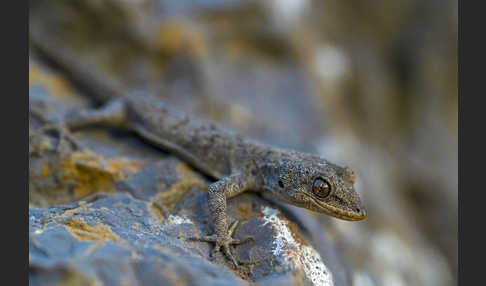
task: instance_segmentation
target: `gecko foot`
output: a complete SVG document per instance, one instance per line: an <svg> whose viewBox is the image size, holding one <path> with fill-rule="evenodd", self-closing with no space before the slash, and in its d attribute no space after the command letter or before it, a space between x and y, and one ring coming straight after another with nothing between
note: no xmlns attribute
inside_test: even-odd
<svg viewBox="0 0 486 286"><path fill-rule="evenodd" d="M67 124L62 121L57 121L51 122L47 117L39 108L33 107L29 107L29 114L33 116L38 118L44 125L34 132L32 135L38 134L42 134L51 131L56 132L59 139L59 142L56 148L56 151L64 151L67 147L66 143L70 143L74 150L83 150L79 143L72 135Z"/></svg>
<svg viewBox="0 0 486 286"><path fill-rule="evenodd" d="M215 247L213 249L211 254L211 258L214 258L218 252L223 251L227 258L231 260L235 269L238 267L238 263L232 254L230 250L230 245L237 245L242 244L254 239L253 237L249 236L241 240L232 238L235 230L239 222L237 219L230 227L226 236L220 239L217 235L204 236L196 237L191 237L190 240L194 240L207 242L211 242L215 243Z"/></svg>
<svg viewBox="0 0 486 286"><path fill-rule="evenodd" d="M58 123L49 123L44 126L40 128L39 133L43 133L51 131L53 131L58 134L59 142L57 148L56 146L57 151L60 151L65 150L68 148L66 144L71 144L71 145L74 149L75 150L81 150L83 149L79 143L72 135L68 128L65 124L61 122L56 122Z"/></svg>

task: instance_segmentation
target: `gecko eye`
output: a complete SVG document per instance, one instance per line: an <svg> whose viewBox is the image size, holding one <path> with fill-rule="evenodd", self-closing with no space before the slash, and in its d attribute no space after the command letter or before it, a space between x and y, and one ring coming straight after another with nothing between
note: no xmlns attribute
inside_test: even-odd
<svg viewBox="0 0 486 286"><path fill-rule="evenodd" d="M319 198L325 198L330 195L331 190L331 186L328 181L325 180L321 178L316 178L313 185L313 193Z"/></svg>

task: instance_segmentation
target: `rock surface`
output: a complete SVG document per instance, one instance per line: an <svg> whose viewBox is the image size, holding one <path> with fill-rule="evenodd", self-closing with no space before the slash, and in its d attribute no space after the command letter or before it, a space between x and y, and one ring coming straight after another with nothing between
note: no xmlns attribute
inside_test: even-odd
<svg viewBox="0 0 486 286"><path fill-rule="evenodd" d="M221 257L210 263L207 256L211 245L185 241L184 234L210 232L204 210L204 191L210 181L171 155L151 147L132 134L119 130L93 128L60 134L54 130L42 130L45 120L54 120L73 109L94 105L88 98L89 86L72 86L65 71L50 71L55 66L40 55L31 43L29 106L34 111L29 120L29 201L31 217L30 277L32 285L53 284L119 284L110 275L148 285L148 279L169 281L166 266L178 273L183 270L197 275L177 275L179 279L195 277L210 284L216 281L264 285L309 284L322 278L304 264L317 256L303 254L307 245L316 251L336 285L455 285L457 274L457 2L413 0L351 2L341 1L242 1L236 0L186 1L78 1L35 0L29 3L29 34L56 46L59 52L68 51L104 81L121 83L130 91L151 92L180 109L225 125L243 134L273 145L317 153L334 162L351 167L356 172L357 187L370 215L365 221L351 223L273 203L251 194L230 201L232 219L241 219L238 234L252 233L257 229L268 235L256 243L235 247L240 261L272 257L270 265L263 259L259 265L244 265L241 271L233 271ZM142 230L154 229L153 238L162 242L132 241L137 230L124 228L121 221L139 223ZM88 251L59 260L53 240L73 246L73 251L83 244ZM107 212L106 217L92 217L81 208L79 215L68 211L90 198L85 208ZM129 208L148 215L140 217L117 208L115 200L129 200ZM166 245L174 245L147 255L139 245ZM297 246L299 255L310 260L292 260L282 257L283 253L294 253ZM68 231L78 225L88 234L82 239ZM89 263L95 254L104 257L101 264ZM187 222L175 228L170 230L168 222ZM52 255L44 255L33 246L33 242ZM46 230L50 228L65 232L58 235ZM75 146L69 136L74 137L81 146ZM71 226L61 223L75 219ZM288 236L283 221L292 236Z"/></svg>
<svg viewBox="0 0 486 286"><path fill-rule="evenodd" d="M31 58L30 94L32 115L29 124L30 138L29 257L31 285L71 285L77 283L89 285L159 285L163 281L169 285L245 285L249 282L268 284L287 283L313 285L344 285L347 278L339 273L333 275L330 269L341 268L339 260L328 241L316 240L317 245L331 254L323 258L312 244L312 237L324 235L318 231L301 230L298 226L313 221L308 217L291 220L275 205L255 194L245 194L231 199L228 204L228 214L231 220L240 220L235 237L253 236L255 241L235 247L234 254L242 266L235 271L224 256L208 258L213 245L189 240L192 236L210 233L206 190L210 181L173 156L148 146L133 135L122 131L93 128L86 131L61 133L43 129L46 120L87 105L60 75L46 69ZM71 92L59 91L50 86L53 81L63 82L63 87Z"/></svg>

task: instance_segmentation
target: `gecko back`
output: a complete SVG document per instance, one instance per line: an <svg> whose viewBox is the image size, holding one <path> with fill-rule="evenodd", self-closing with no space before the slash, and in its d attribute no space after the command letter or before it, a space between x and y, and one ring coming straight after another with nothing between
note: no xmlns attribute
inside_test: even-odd
<svg viewBox="0 0 486 286"><path fill-rule="evenodd" d="M136 94L125 96L129 128L163 149L172 152L210 177L218 179L231 174L235 171L236 166L232 163L238 155L243 145L248 145L240 135L228 129L216 125L208 121L196 118L165 104L157 97L146 94Z"/></svg>

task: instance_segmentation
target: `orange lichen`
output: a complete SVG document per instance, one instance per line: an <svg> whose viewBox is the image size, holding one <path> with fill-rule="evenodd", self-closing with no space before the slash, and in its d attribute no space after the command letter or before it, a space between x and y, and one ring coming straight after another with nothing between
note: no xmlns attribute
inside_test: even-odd
<svg viewBox="0 0 486 286"><path fill-rule="evenodd" d="M152 213L157 220L157 223L160 223L163 219L163 211L171 211L176 204L184 197L187 192L193 188L197 188L203 190L205 190L207 187L205 183L201 178L197 176L193 170L188 167L185 163L180 163L176 166L176 170L179 178L179 181L168 188L159 192L148 206L149 211Z"/></svg>
<svg viewBox="0 0 486 286"><path fill-rule="evenodd" d="M34 205L38 207L44 207L57 204L73 202L95 193L100 192L105 192L110 193L115 192L115 184L136 172L143 166L145 161L123 157L118 157L106 158L99 154L94 153L86 149L76 151L52 156L40 157L30 162L29 175L30 176L29 201Z"/></svg>
<svg viewBox="0 0 486 286"><path fill-rule="evenodd" d="M110 227L103 224L99 221L97 223L95 227L87 223L83 218L79 217L74 217L69 220L62 222L67 230L71 233L72 236L79 240L84 241L101 241L103 242L109 240L121 244L126 244L126 242L120 238L117 234L112 231Z"/></svg>
<svg viewBox="0 0 486 286"><path fill-rule="evenodd" d="M104 244L105 241L111 241L118 244L127 245L127 242L122 239L107 226L98 221L95 227L87 223L83 218L79 217L73 217L72 219L62 222L67 230L74 237L79 240L84 241L92 241L96 242L87 249L85 255L89 255Z"/></svg>
<svg viewBox="0 0 486 286"><path fill-rule="evenodd" d="M63 269L63 279L58 282L54 285L61 286L70 286L77 285L75 286L81 285L90 286L103 285L103 284L99 278L85 275L83 273L76 271L72 269L66 270L68 269Z"/></svg>
<svg viewBox="0 0 486 286"><path fill-rule="evenodd" d="M129 175L134 173L141 167L142 163L124 158L120 157L121 158L112 159L107 161L105 160L104 166L105 170L111 173L115 174L116 180L119 180L126 179Z"/></svg>
<svg viewBox="0 0 486 286"><path fill-rule="evenodd" d="M29 66L29 85L31 84L39 81L39 69L37 67L33 66Z"/></svg>
<svg viewBox="0 0 486 286"><path fill-rule="evenodd" d="M61 163L61 169L63 173L62 178L64 181L73 183L74 187L74 191L76 198L81 198L96 192L113 192L115 183L120 180L124 179L139 169L141 165L140 162L129 160L125 158L116 158L107 160L100 155L95 154L91 152L85 152L75 151Z"/></svg>
<svg viewBox="0 0 486 286"><path fill-rule="evenodd" d="M55 214L51 216L53 217L71 217L84 211L87 209L87 203L83 201L79 201L79 206L75 208L66 210L64 213L60 214Z"/></svg>
<svg viewBox="0 0 486 286"><path fill-rule="evenodd" d="M42 175L45 176L49 175L49 166L46 164L43 169Z"/></svg>
<svg viewBox="0 0 486 286"><path fill-rule="evenodd" d="M241 220L246 220L250 217L252 216L252 212L250 204L246 203L241 203L240 205L239 203L238 209L240 213Z"/></svg>
<svg viewBox="0 0 486 286"><path fill-rule="evenodd" d="M179 180L178 182L172 185L166 190L157 194L156 199L169 209L172 209L174 205L176 205L185 194L188 191L192 188L195 187L202 189L207 188L203 180L195 175L194 171L190 169L185 163L180 163L176 166L176 170L178 174Z"/></svg>
<svg viewBox="0 0 486 286"><path fill-rule="evenodd" d="M183 50L196 57L200 57L206 55L208 49L206 40L202 37L200 33L196 32L193 28L185 26L180 23L165 23L159 30L156 36L155 45L160 51L166 54L176 54Z"/></svg>
<svg viewBox="0 0 486 286"><path fill-rule="evenodd" d="M66 79L62 76L52 73L48 73L41 71L36 65L30 65L29 68L29 85L39 85L45 87L49 92L51 94L55 96L63 96L70 95L74 94L73 88Z"/></svg>
<svg viewBox="0 0 486 286"><path fill-rule="evenodd" d="M149 220L151 224L159 224L163 222L165 218L165 211L166 209L158 200L156 196L155 199L152 201L148 203L148 209L152 216ZM155 217L155 221L153 220Z"/></svg>

